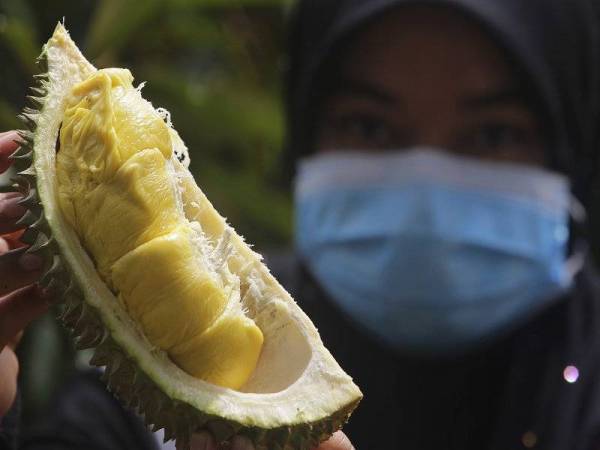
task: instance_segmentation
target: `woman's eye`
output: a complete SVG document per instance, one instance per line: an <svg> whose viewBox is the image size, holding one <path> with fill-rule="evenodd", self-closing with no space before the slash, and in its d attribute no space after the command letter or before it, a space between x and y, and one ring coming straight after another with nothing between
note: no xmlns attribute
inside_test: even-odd
<svg viewBox="0 0 600 450"><path fill-rule="evenodd" d="M366 149L373 148L386 148L392 146L394 133L386 121L375 116L358 114L353 114L334 118L329 121L329 139L334 139L339 146L357 147Z"/></svg>
<svg viewBox="0 0 600 450"><path fill-rule="evenodd" d="M491 156L495 153L516 150L522 150L523 146L527 145L528 139L528 135L527 131L520 127L508 124L498 123L485 124L477 128L467 137L466 142L467 150L471 150L474 153L478 153Z"/></svg>

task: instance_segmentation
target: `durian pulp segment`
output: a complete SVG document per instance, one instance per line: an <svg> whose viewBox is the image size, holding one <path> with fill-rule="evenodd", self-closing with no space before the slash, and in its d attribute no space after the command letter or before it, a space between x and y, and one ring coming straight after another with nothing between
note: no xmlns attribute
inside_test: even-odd
<svg viewBox="0 0 600 450"><path fill-rule="evenodd" d="M262 331L243 312L240 302L239 278L215 263L215 240L207 238L201 224L189 221L185 216L174 170L172 131L154 109L132 85L133 78L127 69L105 69L98 71L74 87L69 98L60 133L60 145L57 158L58 195L61 209L94 261L103 280L124 303L129 313L141 326L150 343L167 352L172 360L191 375L217 385L237 389L247 381L256 366L263 342Z"/></svg>

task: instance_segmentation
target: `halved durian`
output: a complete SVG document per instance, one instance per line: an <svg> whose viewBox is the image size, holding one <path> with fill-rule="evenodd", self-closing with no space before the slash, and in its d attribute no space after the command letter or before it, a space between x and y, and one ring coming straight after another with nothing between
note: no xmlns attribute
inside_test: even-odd
<svg viewBox="0 0 600 450"><path fill-rule="evenodd" d="M326 349L313 324L270 273L258 254L252 251L210 204L187 169L188 152L174 129L167 126L161 142L145 143L110 170L130 170L123 182L162 170L167 176L146 187L171 190L177 203L172 205L177 216L168 227L152 229L152 236L134 242L125 238L127 250L113 254L102 249L103 240L91 241L76 216L87 217L96 211L93 203L74 206L65 201L65 186L72 182L86 187L80 179L65 181L65 172L78 178L78 161L63 159L70 168L57 171L57 152L68 151L56 144L73 145L83 141L69 140L68 133L82 133L82 123L67 122L72 115L86 113L76 90L93 80L127 76L128 71L121 69L96 70L83 56L60 23L38 58L45 72L37 77L38 84L29 98L34 107L25 109L21 117L29 131L20 133L24 144L12 155L20 172L15 179L28 210L21 223L29 226L26 236L32 244L29 251L45 255L46 267L41 284L53 288L65 302L62 321L73 330L78 348L95 348L92 364L106 367L104 374L109 388L126 405L137 410L154 429L165 428L165 439L176 438L178 448L188 448L192 433L208 428L221 443L240 433L249 437L258 449L310 449L342 426L363 395ZM200 280L194 287L199 302L218 302L216 317L201 325L206 308L199 307L198 320L181 323L208 327L200 337L180 341L170 348L157 320L145 324L138 311L148 292L159 290L162 278L172 276L160 270L160 264L177 265L170 252L179 246ZM86 153L91 146L82 145L77 154L97 164L99 155ZM123 202L113 201L112 208L122 207L131 193L123 189ZM221 355L227 362L217 372L213 370ZM132 281L129 272L144 272L148 274ZM133 302L124 301L121 293L127 292ZM102 235L104 224L93 229ZM70 124L80 128L60 130ZM218 348L225 341L228 350ZM132 126L126 117L123 126ZM194 296L181 290L181 296ZM104 160L107 167L115 162Z"/></svg>

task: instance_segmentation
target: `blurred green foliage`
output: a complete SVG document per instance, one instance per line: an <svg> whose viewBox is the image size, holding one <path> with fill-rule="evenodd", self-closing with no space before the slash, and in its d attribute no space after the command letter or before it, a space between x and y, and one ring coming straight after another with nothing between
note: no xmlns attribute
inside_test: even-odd
<svg viewBox="0 0 600 450"><path fill-rule="evenodd" d="M86 56L98 67L128 67L138 83L145 81L144 96L155 104L170 110L174 125L188 146L192 160L191 169L198 183L218 209L243 236L260 248L284 245L289 242L291 230L291 201L280 174L279 156L283 137L283 124L280 100L282 56L284 39L284 19L288 0L146 0L137 2L118 0L56 0L51 2L36 0L0 0L0 131L21 126L15 117L23 106L28 86L32 84L32 75L38 71L34 61L58 21L62 20Z"/></svg>

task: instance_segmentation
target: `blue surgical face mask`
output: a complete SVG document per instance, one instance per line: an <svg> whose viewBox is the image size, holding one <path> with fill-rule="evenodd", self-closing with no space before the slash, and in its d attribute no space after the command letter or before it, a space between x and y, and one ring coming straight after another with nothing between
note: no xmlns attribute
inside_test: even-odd
<svg viewBox="0 0 600 450"><path fill-rule="evenodd" d="M507 163L489 162L447 154L442 151L419 149L411 151L376 154L352 152L335 152L319 154L301 162L295 187L297 250L312 274L335 303L352 319L370 333L397 350L451 354L465 351L487 342L519 325L564 294L571 284L575 265L566 261L570 196L569 182L564 176L539 168Z"/></svg>

